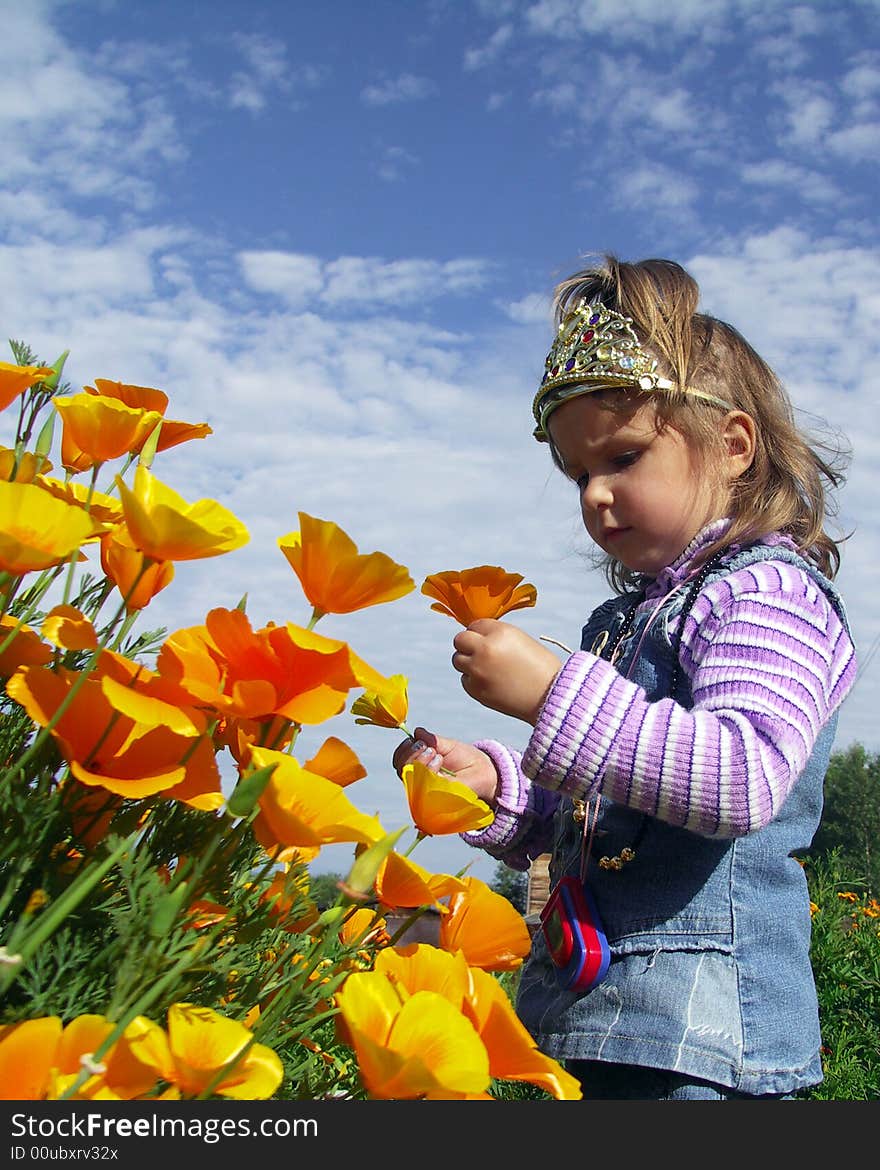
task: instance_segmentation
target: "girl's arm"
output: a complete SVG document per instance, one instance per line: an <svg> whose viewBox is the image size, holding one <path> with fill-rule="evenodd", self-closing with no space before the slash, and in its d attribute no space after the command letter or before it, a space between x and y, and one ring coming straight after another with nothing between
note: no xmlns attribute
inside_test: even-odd
<svg viewBox="0 0 880 1170"><path fill-rule="evenodd" d="M542 787L584 799L598 790L615 801L707 836L738 837L771 821L812 752L818 732L851 688L855 675L854 647L845 627L824 594L807 574L786 563L768 561L723 577L703 590L685 624L680 661L692 684L693 708L688 710L667 697L650 703L642 688L622 677L613 666L583 651L571 656L551 687L522 760L523 772Z"/></svg>

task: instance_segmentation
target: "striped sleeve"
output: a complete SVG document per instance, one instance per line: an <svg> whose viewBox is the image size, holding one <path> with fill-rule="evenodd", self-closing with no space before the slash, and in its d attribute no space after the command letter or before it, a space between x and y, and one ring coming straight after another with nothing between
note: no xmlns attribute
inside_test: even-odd
<svg viewBox="0 0 880 1170"><path fill-rule="evenodd" d="M693 707L689 710L667 698L649 702L642 688L622 677L613 666L583 651L571 656L552 687L521 763L524 773L542 787L581 798L600 791L612 800L707 836L738 837L763 826L773 818L806 763L820 729L846 696L856 678L854 644L836 611L809 575L784 561L764 561L711 583L701 594L687 618L682 638L681 665L691 681Z"/></svg>

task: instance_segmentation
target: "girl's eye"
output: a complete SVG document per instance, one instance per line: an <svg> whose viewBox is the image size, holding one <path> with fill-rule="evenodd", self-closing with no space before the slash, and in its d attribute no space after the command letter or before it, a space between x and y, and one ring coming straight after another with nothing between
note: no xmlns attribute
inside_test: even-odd
<svg viewBox="0 0 880 1170"><path fill-rule="evenodd" d="M615 465L619 467L628 467L635 463L638 459L641 453L638 451L630 451L617 456L614 460Z"/></svg>
<svg viewBox="0 0 880 1170"><path fill-rule="evenodd" d="M584 491L589 481L589 474L585 472L579 477L575 481L577 487L580 492Z"/></svg>

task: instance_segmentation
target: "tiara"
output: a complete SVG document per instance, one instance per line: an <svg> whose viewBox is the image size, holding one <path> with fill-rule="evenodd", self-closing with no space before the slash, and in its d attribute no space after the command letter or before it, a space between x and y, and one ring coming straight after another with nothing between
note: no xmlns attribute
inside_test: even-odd
<svg viewBox="0 0 880 1170"><path fill-rule="evenodd" d="M533 434L539 441L548 442L546 426L548 417L555 408L569 398L603 388L650 390L674 390L677 384L657 374L657 361L644 350L632 326L632 318L624 316L602 304L581 300L564 318L559 325L556 337L545 361L545 373L533 403L533 412L537 425ZM687 392L727 410L733 409L732 405L719 398L688 387Z"/></svg>

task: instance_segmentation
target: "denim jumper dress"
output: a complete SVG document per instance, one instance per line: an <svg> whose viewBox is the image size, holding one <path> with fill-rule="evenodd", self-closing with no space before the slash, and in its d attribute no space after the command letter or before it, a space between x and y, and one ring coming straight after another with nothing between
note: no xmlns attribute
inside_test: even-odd
<svg viewBox="0 0 880 1170"><path fill-rule="evenodd" d="M601 1060L675 1071L750 1095L787 1094L822 1081L818 1008L810 958L811 914L805 874L792 854L807 851L821 818L824 780L837 723L836 713L820 731L812 754L775 818L761 829L738 839L711 839L665 823L602 797L586 878L594 897L612 954L605 980L586 992L562 989L540 931L536 935L518 987L516 1010L542 1052L560 1060ZM617 666L653 700L668 696L675 657L667 623L682 610L684 596L672 594L638 646L649 614L639 615ZM822 589L846 626L842 602L832 584L796 552L759 543L737 550L706 578L710 581L762 560L784 560L806 571ZM555 813L550 882L580 871L582 826L574 821L572 800L565 797ZM581 649L589 649L604 629L613 639L626 618L630 599L617 597L598 607L583 630ZM618 870L598 866L599 855L614 856L638 839L636 857ZM679 670L679 703L693 706L687 675Z"/></svg>

